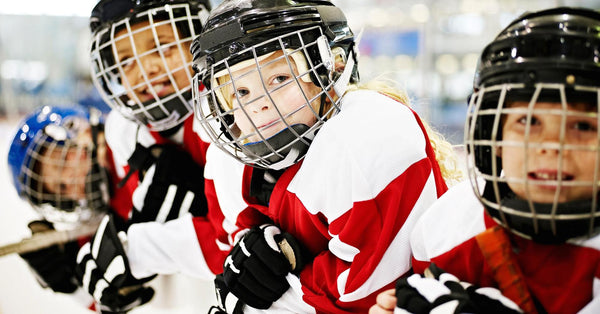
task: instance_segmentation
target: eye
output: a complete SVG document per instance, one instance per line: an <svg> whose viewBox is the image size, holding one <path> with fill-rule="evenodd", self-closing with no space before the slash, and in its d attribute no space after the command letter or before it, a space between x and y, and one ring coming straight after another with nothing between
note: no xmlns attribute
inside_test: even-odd
<svg viewBox="0 0 600 314"><path fill-rule="evenodd" d="M244 88L239 88L234 95L232 95L235 99L236 95L237 97L241 98L248 95L249 94L249 90Z"/></svg>
<svg viewBox="0 0 600 314"><path fill-rule="evenodd" d="M273 84L280 84L288 80L291 77L288 75L278 75L274 77L272 81Z"/></svg>
<svg viewBox="0 0 600 314"><path fill-rule="evenodd" d="M171 43L160 43L160 45L159 49L163 54L165 56L169 56L173 53L174 49L177 46L173 45L167 46Z"/></svg>
<svg viewBox="0 0 600 314"><path fill-rule="evenodd" d="M129 69L132 67L135 62L134 58L130 56L126 56L128 57L123 57L119 62L122 68L125 69Z"/></svg>
<svg viewBox="0 0 600 314"><path fill-rule="evenodd" d="M528 121L527 116L523 116L517 120L518 123L523 125L527 125L528 123ZM534 116L532 116L530 121L530 125L538 125L540 124L540 120L539 120Z"/></svg>
<svg viewBox="0 0 600 314"><path fill-rule="evenodd" d="M593 124L589 122L585 121L579 121L575 123L574 122L573 128L580 131L589 132L595 132L597 131L597 127Z"/></svg>

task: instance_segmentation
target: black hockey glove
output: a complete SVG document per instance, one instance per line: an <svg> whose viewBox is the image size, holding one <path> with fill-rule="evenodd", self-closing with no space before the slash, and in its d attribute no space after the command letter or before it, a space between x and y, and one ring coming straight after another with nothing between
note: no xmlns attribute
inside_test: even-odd
<svg viewBox="0 0 600 314"><path fill-rule="evenodd" d="M119 230L115 225L115 219L109 214L103 218L93 239L81 248L77 256L77 262L76 273L82 287L89 292L98 303L100 310L104 313L125 313L137 306L147 303L154 296L154 289L142 285L146 282L151 280L154 276L139 280L134 278L131 274L128 261L123 244L126 240L125 232Z"/></svg>
<svg viewBox="0 0 600 314"><path fill-rule="evenodd" d="M307 256L306 252L299 242L288 233L281 232L279 228L273 225L263 225L249 230L234 247L224 263L224 272L215 279L217 294L221 304L229 313L246 304L257 309L267 309L287 291L289 284L286 277L288 273L299 274L306 263Z"/></svg>
<svg viewBox="0 0 600 314"><path fill-rule="evenodd" d="M76 240L62 245L54 245L37 251L26 253L20 255L27 263L36 275L38 281L42 287L50 287L54 292L69 293L74 292L77 288L77 281L74 270L77 252L79 248ZM34 234L41 232L54 230L53 224L45 220L41 221L37 220L29 223L28 226Z"/></svg>
<svg viewBox="0 0 600 314"><path fill-rule="evenodd" d="M131 223L147 222L152 221L163 222L178 218L182 214L189 212L196 216L204 216L207 212L207 203L204 191L204 182L203 167L196 163L189 154L177 146L173 145L162 145L148 148L160 152L149 167L141 170L140 175L141 182L133 194L134 207L131 218Z"/></svg>
<svg viewBox="0 0 600 314"><path fill-rule="evenodd" d="M439 313L467 313L514 314L522 312L516 304L501 294L500 290L490 287L477 287L468 283L459 281L454 275L445 272L433 264L426 271L425 276L414 274L406 278L399 279L396 284L397 307L409 313L428 313L432 312Z"/></svg>

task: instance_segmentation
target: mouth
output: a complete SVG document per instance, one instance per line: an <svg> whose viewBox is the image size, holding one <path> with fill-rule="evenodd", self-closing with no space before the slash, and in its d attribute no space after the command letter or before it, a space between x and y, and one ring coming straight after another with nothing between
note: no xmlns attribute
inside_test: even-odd
<svg viewBox="0 0 600 314"><path fill-rule="evenodd" d="M268 122L260 125L258 126L257 127L259 131L262 130L264 130L282 121L280 120L282 119L277 118L279 119L275 119Z"/></svg>
<svg viewBox="0 0 600 314"><path fill-rule="evenodd" d="M559 176L558 171L534 171L528 173L528 179L534 182L535 186L542 189L546 189L555 190L560 184L563 188L567 187L564 184L558 183L561 182L563 183L575 180L575 176L571 174L563 171Z"/></svg>
<svg viewBox="0 0 600 314"><path fill-rule="evenodd" d="M574 176L568 173L564 172L562 172L559 177L559 175L557 171L538 171L534 172L529 172L528 174L528 178L533 180L544 181L570 181L574 179Z"/></svg>
<svg viewBox="0 0 600 314"><path fill-rule="evenodd" d="M156 94L157 98L162 98L172 93L172 88L170 83L166 82L159 82L152 84L152 85L151 89L147 88L143 90L140 96L140 101L145 102L149 100L154 99L154 95L152 93L152 89Z"/></svg>

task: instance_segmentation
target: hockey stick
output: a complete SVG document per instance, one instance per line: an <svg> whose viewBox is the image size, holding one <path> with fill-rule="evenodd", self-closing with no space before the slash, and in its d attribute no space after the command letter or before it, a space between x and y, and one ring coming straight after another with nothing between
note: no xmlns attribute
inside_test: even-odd
<svg viewBox="0 0 600 314"><path fill-rule="evenodd" d="M537 313L537 309L530 293L524 280L522 272L514 257L510 241L506 232L501 226L497 225L477 235L476 240L486 261L491 269L500 291L507 297L517 304L524 312L533 314Z"/></svg>
<svg viewBox="0 0 600 314"><path fill-rule="evenodd" d="M73 229L65 230L51 230L34 233L30 238L27 238L15 243L8 244L0 246L0 257L14 253L21 254L39 250L53 245L65 243L79 239L79 238L93 235L98 227L98 223L91 224L82 224Z"/></svg>

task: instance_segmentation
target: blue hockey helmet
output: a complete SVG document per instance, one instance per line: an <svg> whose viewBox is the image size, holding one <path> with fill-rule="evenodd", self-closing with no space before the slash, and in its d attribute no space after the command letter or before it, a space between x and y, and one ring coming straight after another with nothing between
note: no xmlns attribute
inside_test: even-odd
<svg viewBox="0 0 600 314"><path fill-rule="evenodd" d="M83 107L73 106L43 106L28 115L21 121L9 147L8 160L9 171L16 190L20 197L28 202L46 219L55 223L69 223L94 220L108 208L109 197L108 188L108 177L105 171L100 167L97 155L95 132L91 126L89 113Z"/></svg>

